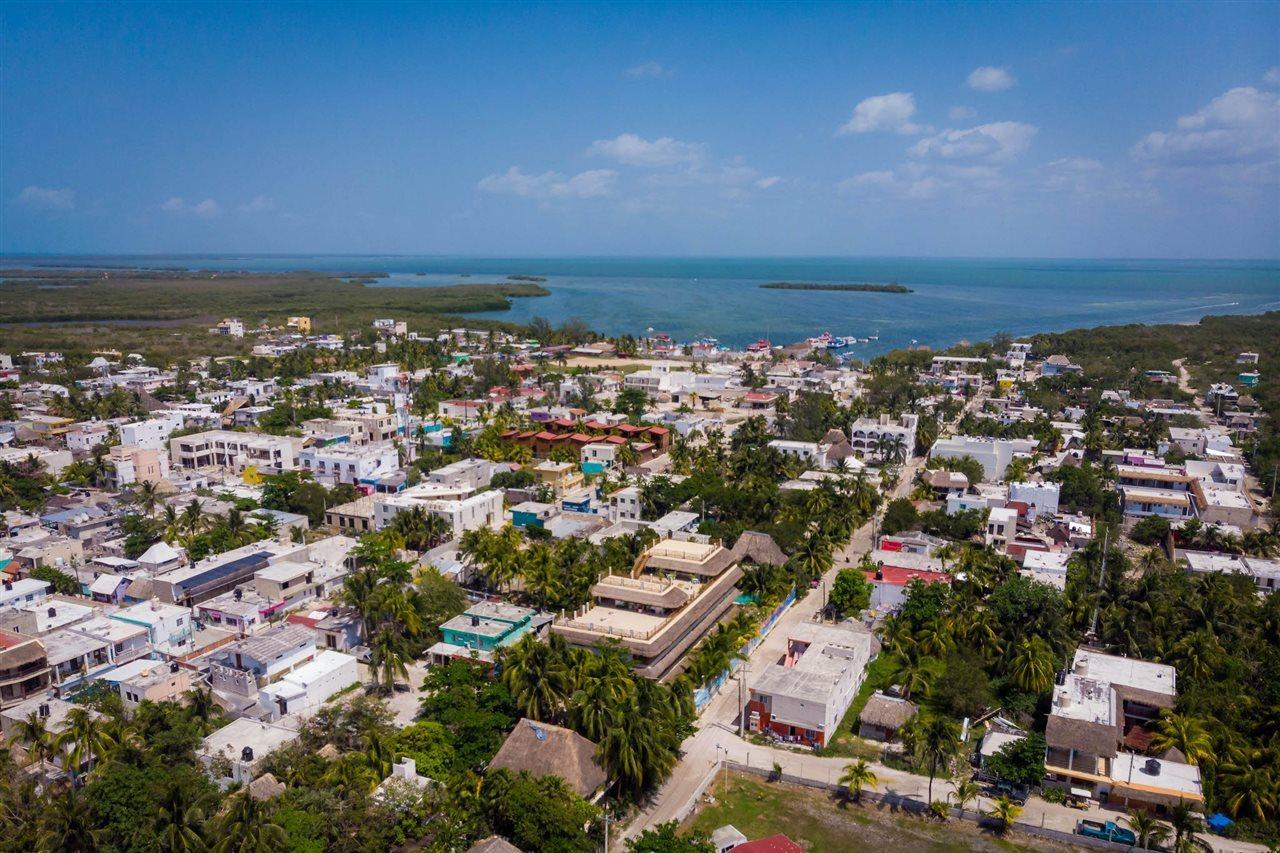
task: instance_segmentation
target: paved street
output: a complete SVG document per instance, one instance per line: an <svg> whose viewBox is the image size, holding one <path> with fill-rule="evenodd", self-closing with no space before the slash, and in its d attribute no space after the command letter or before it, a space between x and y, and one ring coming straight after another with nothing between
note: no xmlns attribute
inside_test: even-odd
<svg viewBox="0 0 1280 853"><path fill-rule="evenodd" d="M704 708L696 723L697 731L683 744L684 756L665 784L624 831L624 837L633 837L645 829L682 816L710 772L725 760L753 767L771 768L776 761L787 775L825 784L836 782L850 758L824 758L808 753L759 746L737 737L739 694L750 681L752 673L782 657L790 630L805 620L815 619L822 604L821 588L794 604L751 655L747 663ZM1033 798L1029 800L1018 823L1027 826L1040 826L1071 834L1080 818L1117 819L1124 813L1095 805L1086 813ZM928 802L929 778L892 769L878 763L873 765L879 782L877 792ZM846 545L837 551L833 568L823 577L828 589L840 567L856 565L872 545L873 525L870 521L857 530ZM924 458L914 459L903 468L897 485L881 504L877 520L890 500L909 494L916 473L924 466ZM1266 847L1205 836L1214 850L1246 853L1265 851ZM939 778L933 784L932 799L946 799L954 788L952 782ZM972 398L956 420L946 425L940 434L948 435L962 416L980 406L985 393ZM967 807L970 811L989 808L990 800L985 797Z"/></svg>
<svg viewBox="0 0 1280 853"><path fill-rule="evenodd" d="M745 744L735 736L740 708L739 691L746 692L741 679L750 684L751 674L776 661L784 654L788 636L796 625L815 619L823 604L823 591L830 588L839 569L858 563L871 547L873 531L890 500L909 494L916 474L924 464L924 458L915 458L902 468L897 485L881 504L875 519L857 529L847 544L836 551L833 567L824 576L822 585L794 604L753 652L746 664L704 708L696 723L698 731L683 744L684 756L678 766L650 804L627 829L628 837L652 825L669 820L686 805L705 776L706 768L718 761L721 753L717 748L733 749L729 741ZM960 417L980 405L985 395L979 394L969 401L956 420L944 426L941 435L949 434ZM805 758L787 751L780 752L790 760ZM815 759L843 766L843 762L833 759ZM745 762L745 756L735 759Z"/></svg>

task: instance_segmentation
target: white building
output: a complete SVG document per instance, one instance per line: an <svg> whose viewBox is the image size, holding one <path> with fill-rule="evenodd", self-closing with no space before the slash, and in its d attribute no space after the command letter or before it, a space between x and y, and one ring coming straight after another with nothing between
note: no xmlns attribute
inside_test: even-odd
<svg viewBox="0 0 1280 853"><path fill-rule="evenodd" d="M768 446L776 450L783 455L799 460L804 464L824 470L827 466L826 447L815 442L796 441L775 439L768 442Z"/></svg>
<svg viewBox="0 0 1280 853"><path fill-rule="evenodd" d="M991 508L988 515L985 539L987 545L992 546L998 549L1005 547L1016 534L1017 524L1017 511L1010 507Z"/></svg>
<svg viewBox="0 0 1280 853"><path fill-rule="evenodd" d="M1225 573L1240 574L1250 578L1260 593L1269 595L1280 588L1280 559L1195 551L1184 551L1181 556L1185 559L1189 571L1202 574L1215 573Z"/></svg>
<svg viewBox="0 0 1280 853"><path fill-rule="evenodd" d="M355 657L337 651L325 650L318 653L312 661L288 673L277 681L260 688L257 702L270 719L275 720L289 714L307 715L335 694L357 683L357 661Z"/></svg>
<svg viewBox="0 0 1280 853"><path fill-rule="evenodd" d="M316 480L327 486L339 483L355 484L360 483L371 483L395 473L399 468L398 450L390 442L355 447L343 444L305 448L298 455L299 467L312 472Z"/></svg>
<svg viewBox="0 0 1280 853"><path fill-rule="evenodd" d="M642 512L641 507L641 492L636 486L629 486L613 492L608 496L609 502L609 516L611 521L640 521Z"/></svg>
<svg viewBox="0 0 1280 853"><path fill-rule="evenodd" d="M918 416L914 414L904 414L899 422L894 424L886 413L878 418L860 418L851 425L849 444L856 454L862 458L880 455L882 447L904 447L906 458L915 454L915 438L918 421Z"/></svg>
<svg viewBox="0 0 1280 853"><path fill-rule="evenodd" d="M120 610L110 615L111 619L128 624L143 627L147 630L149 640L155 650L164 654L182 655L191 650L192 625L191 612L189 608L152 599Z"/></svg>
<svg viewBox="0 0 1280 853"><path fill-rule="evenodd" d="M786 741L823 746L833 734L864 680L866 666L872 654L872 635L860 626L850 623L831 625L804 623L795 627L788 638L787 652L782 661L768 667L750 683L750 697L744 710L750 730L769 732Z"/></svg>
<svg viewBox="0 0 1280 853"><path fill-rule="evenodd" d="M1048 515L1057 515L1059 506L1060 490L1059 484L1050 482L1020 482L1009 484L1009 500L1022 502L1035 507L1037 516Z"/></svg>
<svg viewBox="0 0 1280 853"><path fill-rule="evenodd" d="M1018 455L1030 456L1039 444L1035 439L1001 439L984 437L956 436L937 439L930 452L931 459L956 459L968 456L974 458L983 468L985 480L994 482L1002 479L1010 463Z"/></svg>
<svg viewBox="0 0 1280 853"><path fill-rule="evenodd" d="M248 785L257 775L263 761L275 750L290 743L298 737L298 721L293 718L270 723L241 717L204 738L196 754L210 776L221 786L237 783Z"/></svg>
<svg viewBox="0 0 1280 853"><path fill-rule="evenodd" d="M119 428L121 445L133 445L155 450L162 450L167 447L169 436L174 432L184 427L184 420L182 412L171 410L154 412L148 419L123 425Z"/></svg>
<svg viewBox="0 0 1280 853"><path fill-rule="evenodd" d="M249 467L284 471L297 469L298 455L304 441L300 438L219 430L211 430L172 439L170 443L171 461L174 467L192 469L208 467L223 467L239 473Z"/></svg>
<svg viewBox="0 0 1280 853"><path fill-rule="evenodd" d="M0 591L0 609L23 607L40 602L48 597L50 586L48 582L29 577L15 580L5 580Z"/></svg>
<svg viewBox="0 0 1280 853"><path fill-rule="evenodd" d="M444 497L441 492L456 491L433 483L422 483L396 494L382 494L375 496L374 509L375 529L381 530L400 512L418 507L449 522L454 537L459 536L466 530L499 526L504 519L503 493L495 489L462 497Z"/></svg>

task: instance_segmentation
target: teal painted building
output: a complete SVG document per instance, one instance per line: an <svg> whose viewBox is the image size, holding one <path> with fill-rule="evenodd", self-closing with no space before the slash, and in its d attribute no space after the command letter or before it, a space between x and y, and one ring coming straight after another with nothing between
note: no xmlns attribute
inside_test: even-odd
<svg viewBox="0 0 1280 853"><path fill-rule="evenodd" d="M538 612L532 609L499 602L481 602L471 606L461 614L445 622L441 627L442 643L464 650L481 653L481 657L486 657L501 647L510 645L551 617L539 617Z"/></svg>

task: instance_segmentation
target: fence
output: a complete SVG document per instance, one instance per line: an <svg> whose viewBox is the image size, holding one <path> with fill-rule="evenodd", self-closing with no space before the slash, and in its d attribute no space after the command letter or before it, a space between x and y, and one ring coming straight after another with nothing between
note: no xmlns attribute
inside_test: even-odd
<svg viewBox="0 0 1280 853"><path fill-rule="evenodd" d="M739 651L742 658L748 657L769 633L781 617L794 604L798 591L794 585L785 599L773 610L752 639L747 642ZM700 712L742 663L742 659L734 658L725 670L705 686L697 689L694 694L695 708Z"/></svg>

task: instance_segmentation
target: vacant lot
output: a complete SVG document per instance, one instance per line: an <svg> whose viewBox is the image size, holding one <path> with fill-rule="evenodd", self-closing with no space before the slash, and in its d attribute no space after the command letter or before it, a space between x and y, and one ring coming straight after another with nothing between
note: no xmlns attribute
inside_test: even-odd
<svg viewBox="0 0 1280 853"><path fill-rule="evenodd" d="M1077 849L1014 833L1002 839L982 831L970 822L953 820L945 824L875 806L840 805L825 792L801 786L766 782L754 776L728 774L724 783L718 782L707 792L715 798L715 805L705 805L685 822L683 830L709 833L721 825L732 824L752 840L783 832L803 848L818 853L856 850L911 851L915 853L960 853L964 851L1065 851Z"/></svg>

